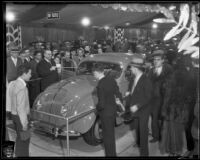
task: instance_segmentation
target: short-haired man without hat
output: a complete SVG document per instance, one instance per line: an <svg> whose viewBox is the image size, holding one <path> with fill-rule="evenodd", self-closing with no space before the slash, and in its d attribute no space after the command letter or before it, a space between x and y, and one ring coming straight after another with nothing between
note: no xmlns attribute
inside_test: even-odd
<svg viewBox="0 0 200 160"><path fill-rule="evenodd" d="M115 135L115 123L117 112L117 107L116 103L117 103L115 98L119 98L120 101L122 101L122 96L119 90L119 88L116 81L113 77L108 74L104 75L104 66L100 65L94 69L93 72L94 76L99 80L96 88L97 90L98 103L96 107L102 126L103 143L105 148L105 156L108 157L113 157L117 156L116 150Z"/></svg>
<svg viewBox="0 0 200 160"><path fill-rule="evenodd" d="M131 92L129 97L130 99L130 110L132 113L133 118L134 116L134 122L136 129L136 142L137 144L140 148L140 156L147 156L149 155L148 142L148 123L151 109L149 104L152 98L152 94L153 90L151 81L150 80L144 73L144 59L141 57L136 57L138 58L134 58L130 64L130 68L131 72L135 75L135 78L130 90Z"/></svg>
<svg viewBox="0 0 200 160"><path fill-rule="evenodd" d="M14 81L12 82L12 86L10 86L9 90L9 94L11 102L11 113L13 122L17 135L16 139L15 152L15 156L18 157L28 157L29 155L30 134L29 125L29 121L30 107L29 102L28 91L26 85L26 81L30 81L29 80L31 76L31 69L26 65L21 65L18 69L18 78Z"/></svg>

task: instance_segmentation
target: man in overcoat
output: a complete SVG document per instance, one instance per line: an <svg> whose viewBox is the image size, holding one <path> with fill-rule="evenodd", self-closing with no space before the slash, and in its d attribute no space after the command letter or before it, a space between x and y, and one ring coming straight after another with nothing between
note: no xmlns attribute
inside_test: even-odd
<svg viewBox="0 0 200 160"><path fill-rule="evenodd" d="M164 55L164 51L162 50L155 50L152 55L153 61L153 66L150 70L148 74L148 76L152 82L154 90L153 96L153 100L151 102L151 108L152 106L151 114L152 120L151 122L152 136L154 138L149 141L152 143L159 141L161 137L161 127L159 121L160 118L159 117L161 114L161 106L162 106L165 93L164 85L166 80L167 80L172 73L173 72L172 68L169 64L165 63Z"/></svg>
<svg viewBox="0 0 200 160"><path fill-rule="evenodd" d="M142 57L136 57L138 58L134 58L130 64L131 68L130 67L131 71L135 76L134 82L131 89L129 104L130 102L130 110L132 113L133 118L134 116L134 120L136 131L136 142L140 149L140 155L143 156L147 156L149 155L148 144L148 122L150 114L151 108L149 104L150 104L152 97L153 90L151 81L150 80L144 73L144 61Z"/></svg>

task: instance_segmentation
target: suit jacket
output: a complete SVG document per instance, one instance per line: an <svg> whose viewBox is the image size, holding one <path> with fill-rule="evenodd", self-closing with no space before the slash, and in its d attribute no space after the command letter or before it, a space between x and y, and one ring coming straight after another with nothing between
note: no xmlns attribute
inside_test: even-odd
<svg viewBox="0 0 200 160"><path fill-rule="evenodd" d="M58 69L51 71L50 72L50 68L53 66L56 66L55 62L52 60L51 59L51 64L45 60L43 58L38 64L36 69L38 74L41 79L42 77L41 82L41 90L44 91L44 89L45 89L52 84L58 81L59 80L59 76L57 70Z"/></svg>
<svg viewBox="0 0 200 160"><path fill-rule="evenodd" d="M148 77L144 74L143 74L138 81L133 92L130 96L130 106L137 105L139 109L133 114L136 116L143 115L143 111L144 112L150 109L150 103L152 99L152 97L153 89L152 84Z"/></svg>
<svg viewBox="0 0 200 160"><path fill-rule="evenodd" d="M22 66L22 60L19 58L17 58L17 63L16 67L12 59L10 58L12 57L8 57L7 60L7 77L8 83L12 81L17 79L18 75L17 77L17 69L21 64Z"/></svg>
<svg viewBox="0 0 200 160"><path fill-rule="evenodd" d="M97 87L97 94L98 98L97 111L98 111L103 115L112 115L116 116L117 106L115 101L115 97L118 97L122 102L122 96L119 90L117 83L113 77L108 74L108 75L101 79L98 84Z"/></svg>
<svg viewBox="0 0 200 160"><path fill-rule="evenodd" d="M23 127L27 127L28 123L28 115L30 114L30 110L29 101L28 92L27 88L19 78L11 83L10 82L9 92L8 90L9 94L11 107L11 113L14 115L18 115L20 119L20 121Z"/></svg>

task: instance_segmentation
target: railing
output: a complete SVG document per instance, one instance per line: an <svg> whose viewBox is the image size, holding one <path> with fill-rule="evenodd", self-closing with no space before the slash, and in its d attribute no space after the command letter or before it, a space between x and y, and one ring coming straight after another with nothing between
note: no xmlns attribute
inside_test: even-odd
<svg viewBox="0 0 200 160"><path fill-rule="evenodd" d="M96 109L97 108L94 108L90 109L86 111L80 113L69 117L64 117L48 113L42 111L34 110L33 111L33 112L37 112L42 114L51 116L62 119L66 120L66 134L67 150L67 155L65 156L70 156L69 140L69 133L68 126L69 128L69 123L81 118L95 111Z"/></svg>

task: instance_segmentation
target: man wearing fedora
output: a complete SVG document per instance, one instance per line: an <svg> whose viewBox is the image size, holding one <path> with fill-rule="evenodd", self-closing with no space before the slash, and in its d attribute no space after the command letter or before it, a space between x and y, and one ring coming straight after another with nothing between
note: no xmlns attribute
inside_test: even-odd
<svg viewBox="0 0 200 160"><path fill-rule="evenodd" d="M159 117L161 111L161 107L163 102L164 96L165 95L164 84L167 79L172 72L172 67L168 64L164 62L164 51L159 49L160 50L155 50L152 55L153 61L153 66L150 70L148 74L148 76L152 82L154 90L153 96L153 100L151 102L151 108L152 106L151 113L152 119L151 123L152 131L152 135L153 139L150 140L150 143L153 143L159 141L161 137L160 136L161 128L159 124L159 119L162 117Z"/></svg>
<svg viewBox="0 0 200 160"><path fill-rule="evenodd" d="M153 88L152 89L152 84L150 80L144 73L145 68L144 65L144 59L140 56L136 57L138 58L134 58L130 64L130 68L131 72L135 75L135 78L132 87L131 85L129 100L130 106L130 110L132 113L133 118L134 116L134 122L136 129L136 142L137 144L140 148L140 155L143 156L147 156L149 155L148 142L148 122L150 114L150 109L151 111L150 105L149 105L152 98Z"/></svg>

